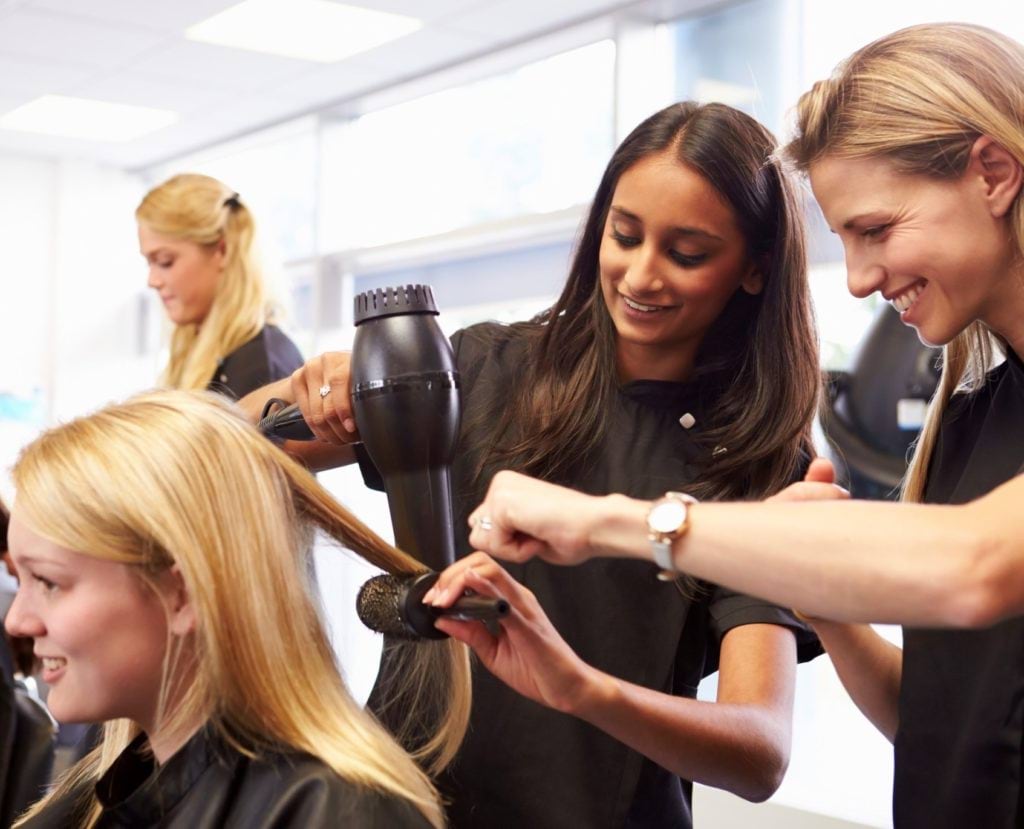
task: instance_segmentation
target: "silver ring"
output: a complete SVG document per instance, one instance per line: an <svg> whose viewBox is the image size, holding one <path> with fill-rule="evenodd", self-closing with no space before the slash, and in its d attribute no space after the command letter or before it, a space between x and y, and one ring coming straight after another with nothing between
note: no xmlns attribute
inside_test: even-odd
<svg viewBox="0 0 1024 829"><path fill-rule="evenodd" d="M319 394L321 398L325 398L329 395L331 391L331 387L329 384L322 385L319 390Z"/></svg>
<svg viewBox="0 0 1024 829"><path fill-rule="evenodd" d="M477 526L483 531L489 531L493 529L493 522L489 515L480 516L477 522Z"/></svg>

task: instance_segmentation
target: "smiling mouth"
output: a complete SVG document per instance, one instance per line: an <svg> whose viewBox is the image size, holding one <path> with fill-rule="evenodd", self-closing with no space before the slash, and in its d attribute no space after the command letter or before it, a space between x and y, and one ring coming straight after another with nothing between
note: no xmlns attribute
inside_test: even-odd
<svg viewBox="0 0 1024 829"><path fill-rule="evenodd" d="M906 290L889 300L893 308L902 314L910 308L916 301L926 287L927 283L923 280L915 283Z"/></svg>
<svg viewBox="0 0 1024 829"><path fill-rule="evenodd" d="M41 662L44 669L48 671L56 671L63 667L67 664L67 660L63 658L51 657L42 657Z"/></svg>
<svg viewBox="0 0 1024 829"><path fill-rule="evenodd" d="M667 310L667 308L663 306L648 305L637 302L625 296L620 294L627 307L633 310L645 313L654 313L660 311Z"/></svg>

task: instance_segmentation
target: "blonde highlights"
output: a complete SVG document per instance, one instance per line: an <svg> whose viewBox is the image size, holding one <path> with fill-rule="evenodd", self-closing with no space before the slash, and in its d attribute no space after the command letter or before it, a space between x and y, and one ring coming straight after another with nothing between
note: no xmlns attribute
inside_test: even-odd
<svg viewBox="0 0 1024 829"><path fill-rule="evenodd" d="M452 640L404 645L405 698L420 702L405 713L411 730L428 737L413 749L425 772L384 728L352 700L338 672L309 579L313 536L318 529L388 573L414 573L423 565L382 540L328 495L311 474L258 433L227 402L212 393L164 391L145 394L48 431L24 450L14 470L20 514L37 533L64 547L136 567L143 581L177 567L199 620L189 652L194 664L187 689L162 695L175 703L162 714L160 733L173 733L198 722L209 722L238 749L250 755L281 748L309 752L350 782L409 800L437 827L445 819L430 777L454 757L469 716L469 664L466 648ZM139 730L129 722L107 723L102 746L70 771L51 798L99 778ZM99 811L91 792L82 807L94 823ZM175 676L177 656L169 649L164 682ZM45 799L29 815L46 808Z"/></svg>
<svg viewBox="0 0 1024 829"><path fill-rule="evenodd" d="M875 158L888 162L897 173L949 179L963 175L976 139L989 135L1024 167L1024 46L991 29L967 24L948 23L913 26L886 36L858 50L839 66L831 78L818 82L798 100L796 134L784 152L804 172L821 158ZM997 338L979 322L974 322L945 346L941 380L931 405L903 486L903 500L922 501L929 467L944 411L955 391L976 389L993 365ZM1017 253L1024 256L1024 200L1017 196L1008 219Z"/></svg>
<svg viewBox="0 0 1024 829"><path fill-rule="evenodd" d="M181 174L171 178L149 191L135 211L137 221L155 233L205 246L224 245L224 267L218 282L212 307L202 325L190 324L175 326L170 342L170 357L162 379L167 387L185 389L205 389L213 376L219 361L256 335L272 317L255 248L255 225L251 213L235 192L216 179L201 174Z"/></svg>

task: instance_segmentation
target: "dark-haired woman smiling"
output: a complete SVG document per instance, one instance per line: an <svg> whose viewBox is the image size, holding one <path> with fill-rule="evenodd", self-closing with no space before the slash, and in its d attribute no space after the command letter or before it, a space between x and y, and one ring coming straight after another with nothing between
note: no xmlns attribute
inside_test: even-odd
<svg viewBox="0 0 1024 829"><path fill-rule="evenodd" d="M535 320L508 326L484 323L454 336L465 411L453 481L458 527L481 498L495 469L510 467L596 494L620 491L649 498L680 488L699 498L763 498L799 477L811 452L810 426L818 395L817 347L808 300L802 228L790 185L774 159L775 141L754 119L723 105L680 104L662 110L641 124L615 152L596 192L565 288L554 306ZM761 801L776 789L788 762L796 656L816 653L816 643L786 610L705 584L656 581L656 569L633 562L601 562L569 572L536 561L504 571L461 539L457 569L525 585L510 595L514 609L496 638L477 625L444 624L446 630L470 643L493 674L476 674L471 730L443 787L451 802L448 815L455 826L690 827L690 782L697 781ZM347 355L321 355L291 379L249 401L254 410L270 392L297 400L319 437L336 447L295 447L314 464L354 459ZM695 701L697 684L716 668L720 673L716 705ZM320 396L322 386L345 391Z"/></svg>

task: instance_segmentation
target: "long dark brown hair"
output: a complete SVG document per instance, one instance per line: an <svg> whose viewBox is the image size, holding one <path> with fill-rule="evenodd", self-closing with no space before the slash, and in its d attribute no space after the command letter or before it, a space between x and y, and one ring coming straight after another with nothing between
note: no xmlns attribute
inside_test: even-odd
<svg viewBox="0 0 1024 829"><path fill-rule="evenodd" d="M733 209L751 257L763 275L763 291L754 297L738 289L706 336L697 355L695 376L717 391L698 438L706 454L699 480L687 488L698 498L760 498L786 485L813 451L810 431L821 388L817 339L809 297L805 245L801 209L792 186L775 155L777 144L771 133L750 116L724 105L687 102L672 105L647 118L618 146L605 171L584 224L566 284L555 305L531 321L510 326L508 333L524 334L529 343L514 399L500 401L483 415L499 426L470 432L488 435L492 443L481 448L478 477L495 468L510 467L548 480L567 481L604 439L607 419L617 389L616 332L602 295L599 277L599 253L609 207L621 174L645 157L671 150L680 163L701 174Z"/></svg>

